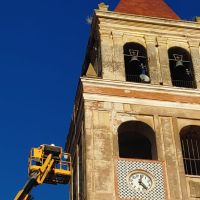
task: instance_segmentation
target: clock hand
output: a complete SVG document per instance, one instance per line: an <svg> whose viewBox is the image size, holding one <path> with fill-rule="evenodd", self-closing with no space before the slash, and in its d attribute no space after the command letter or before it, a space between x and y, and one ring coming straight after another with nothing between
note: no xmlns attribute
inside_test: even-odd
<svg viewBox="0 0 200 200"><path fill-rule="evenodd" d="M139 184L140 185L147 190L148 188L142 181L142 179L144 175L140 175L140 178L138 182Z"/></svg>
<svg viewBox="0 0 200 200"><path fill-rule="evenodd" d="M142 179L144 175L141 175L140 173L140 177L139 182L142 182Z"/></svg>
<svg viewBox="0 0 200 200"><path fill-rule="evenodd" d="M138 181L139 185L142 181L142 177L143 177L140 173L140 177Z"/></svg>
<svg viewBox="0 0 200 200"><path fill-rule="evenodd" d="M147 190L149 188L141 181L139 181L139 185L140 185Z"/></svg>

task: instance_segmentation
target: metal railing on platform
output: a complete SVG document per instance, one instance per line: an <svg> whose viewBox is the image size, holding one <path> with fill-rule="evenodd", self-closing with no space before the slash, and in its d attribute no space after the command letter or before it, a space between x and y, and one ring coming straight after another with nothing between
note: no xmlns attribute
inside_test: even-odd
<svg viewBox="0 0 200 200"><path fill-rule="evenodd" d="M195 81L191 81L179 80L172 80L173 86L178 87L192 88L196 88L196 82Z"/></svg>
<svg viewBox="0 0 200 200"><path fill-rule="evenodd" d="M126 81L135 82L140 83L144 83L140 77L139 75L134 75L126 74ZM145 82L148 83L150 82Z"/></svg>

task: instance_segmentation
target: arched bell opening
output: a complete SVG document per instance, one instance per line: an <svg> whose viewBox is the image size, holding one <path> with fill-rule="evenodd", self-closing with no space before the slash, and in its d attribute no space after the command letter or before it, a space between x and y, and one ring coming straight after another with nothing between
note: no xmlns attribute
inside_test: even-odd
<svg viewBox="0 0 200 200"><path fill-rule="evenodd" d="M192 125L191 125L183 128L182 129L180 132L180 136L182 149L183 159L185 170L185 174L190 175L196 175L200 176L200 126Z"/></svg>
<svg viewBox="0 0 200 200"><path fill-rule="evenodd" d="M126 43L124 46L124 57L125 65L126 81L137 82L150 83L148 68L147 61L147 54L146 50L141 44L137 43Z"/></svg>
<svg viewBox="0 0 200 200"><path fill-rule="evenodd" d="M140 121L128 121L121 124L118 129L118 135L119 153L119 157L122 158L143 159L153 160L157 160L157 149L156 144L155 133L151 127L145 123Z"/></svg>
<svg viewBox="0 0 200 200"><path fill-rule="evenodd" d="M196 83L194 77L194 73L193 66L190 54L188 51L180 47L173 47L168 50L169 61L170 65L170 69L172 81L173 86L178 87L192 88L196 88Z"/></svg>

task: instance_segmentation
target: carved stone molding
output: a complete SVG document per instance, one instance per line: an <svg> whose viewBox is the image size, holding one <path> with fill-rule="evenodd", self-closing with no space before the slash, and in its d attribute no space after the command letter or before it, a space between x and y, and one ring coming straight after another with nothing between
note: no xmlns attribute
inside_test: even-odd
<svg viewBox="0 0 200 200"><path fill-rule="evenodd" d="M197 41L198 40L194 41L196 40L189 40L188 43L190 47L191 49L191 47L194 48L199 48L199 43L200 45L199 40Z"/></svg>
<svg viewBox="0 0 200 200"><path fill-rule="evenodd" d="M124 34L123 32L112 31L112 34L113 38L117 38L122 39Z"/></svg>
<svg viewBox="0 0 200 200"><path fill-rule="evenodd" d="M99 32L101 37L110 37L111 35L111 31L109 30L103 30L105 29L101 30L100 28Z"/></svg>
<svg viewBox="0 0 200 200"><path fill-rule="evenodd" d="M160 44L167 44L168 39L163 37L159 37L155 38L157 39L158 46Z"/></svg>
<svg viewBox="0 0 200 200"><path fill-rule="evenodd" d="M145 39L147 43L156 43L156 40L155 36L145 36Z"/></svg>

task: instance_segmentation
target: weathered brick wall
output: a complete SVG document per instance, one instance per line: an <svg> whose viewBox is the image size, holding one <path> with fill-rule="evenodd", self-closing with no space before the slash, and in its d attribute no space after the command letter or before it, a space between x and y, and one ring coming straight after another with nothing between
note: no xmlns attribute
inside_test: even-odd
<svg viewBox="0 0 200 200"><path fill-rule="evenodd" d="M190 178L188 185L186 181L182 157L182 153L179 134L180 130L184 126L195 124L200 124L200 111L196 111L180 109L161 107L138 105L90 100L85 101L86 145L87 197L88 200L97 199L118 199L115 195L115 184L113 160L119 157L118 150L118 139L117 130L120 124L126 121L137 120L144 122L154 129L156 136L156 144L158 160L165 161L167 185L169 200L188 199L188 193L194 195L199 193L193 188L197 188L191 180Z"/></svg>

